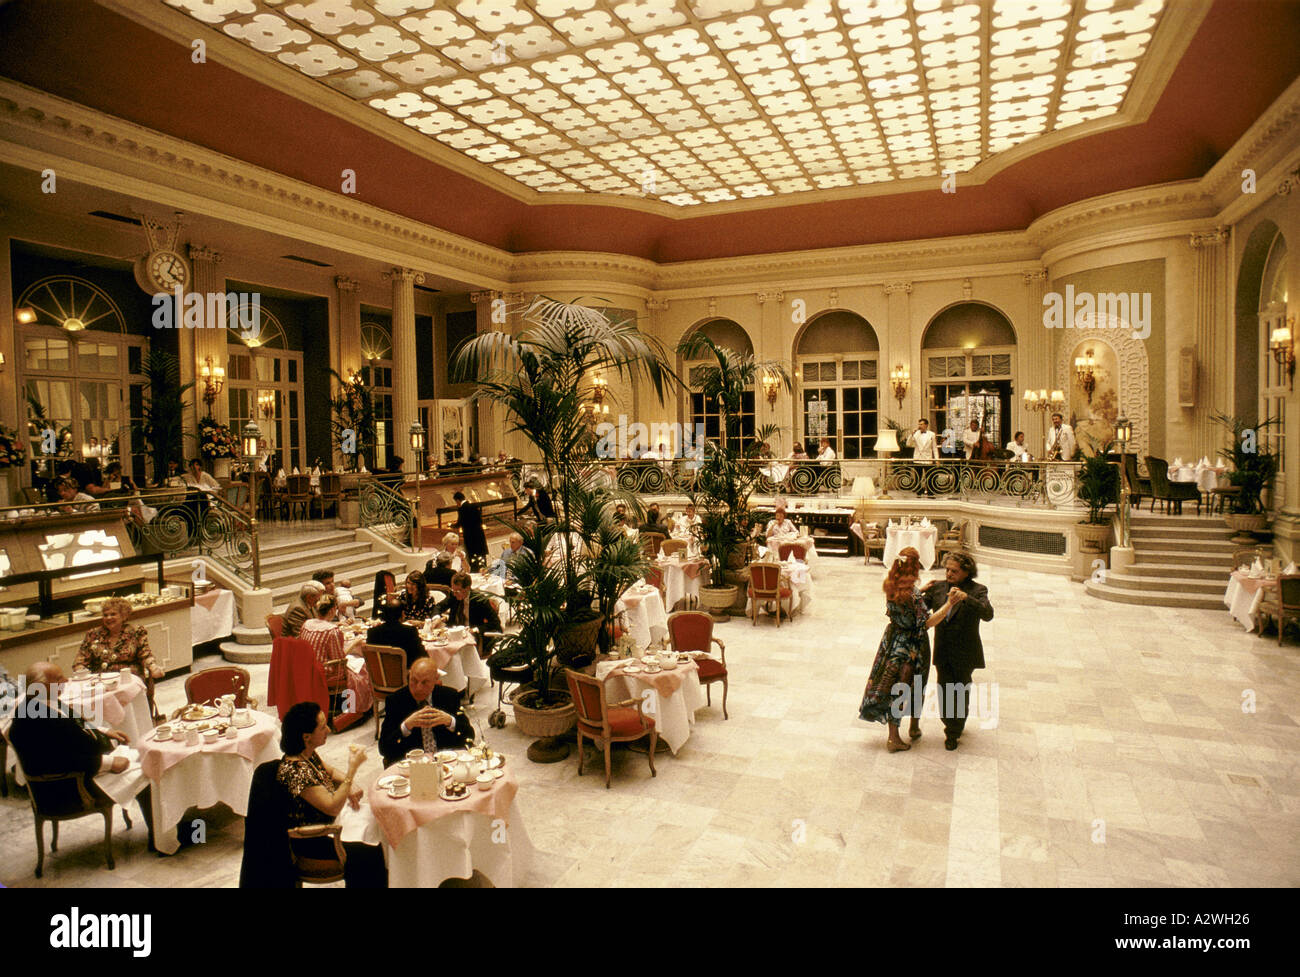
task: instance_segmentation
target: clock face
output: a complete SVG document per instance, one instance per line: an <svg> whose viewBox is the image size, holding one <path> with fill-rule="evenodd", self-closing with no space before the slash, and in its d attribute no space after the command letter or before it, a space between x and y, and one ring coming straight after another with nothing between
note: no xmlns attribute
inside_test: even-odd
<svg viewBox="0 0 1300 977"><path fill-rule="evenodd" d="M150 283L157 291L170 292L179 286L183 290L188 283L190 275L189 268L182 256L170 250L160 250L152 253L146 258L145 269L146 276Z"/></svg>

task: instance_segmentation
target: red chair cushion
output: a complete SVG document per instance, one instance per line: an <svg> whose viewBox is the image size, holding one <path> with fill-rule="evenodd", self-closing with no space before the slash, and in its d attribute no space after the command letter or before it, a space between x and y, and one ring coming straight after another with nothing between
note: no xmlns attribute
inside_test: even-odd
<svg viewBox="0 0 1300 977"><path fill-rule="evenodd" d="M643 730L641 720L636 707L611 707L608 711L608 718L611 734L615 736L636 736L654 727L654 718L645 716L646 729ZM596 735L600 735L600 728L586 723L580 722L583 731Z"/></svg>
<svg viewBox="0 0 1300 977"><path fill-rule="evenodd" d="M702 680L714 677L721 677L727 674L725 666L719 661L709 658L701 658L696 660L699 673L699 678Z"/></svg>
<svg viewBox="0 0 1300 977"><path fill-rule="evenodd" d="M790 598L792 594L790 589L782 586L779 590L780 598ZM751 598L754 596L754 591L751 583L747 591L747 596Z"/></svg>

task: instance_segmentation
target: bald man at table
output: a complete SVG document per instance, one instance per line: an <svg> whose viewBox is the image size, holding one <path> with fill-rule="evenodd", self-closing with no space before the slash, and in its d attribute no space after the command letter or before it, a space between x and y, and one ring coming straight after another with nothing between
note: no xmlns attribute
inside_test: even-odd
<svg viewBox="0 0 1300 977"><path fill-rule="evenodd" d="M380 734L380 750L385 768L402 759L412 750L426 750L461 749L473 733L473 728L461 708L462 693L438 684L438 670L434 661L426 657L415 662L409 670L407 686L388 696Z"/></svg>

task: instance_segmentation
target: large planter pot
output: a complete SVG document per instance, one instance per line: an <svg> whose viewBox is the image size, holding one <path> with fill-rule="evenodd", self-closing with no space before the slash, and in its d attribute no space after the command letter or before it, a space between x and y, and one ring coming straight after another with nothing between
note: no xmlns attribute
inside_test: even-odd
<svg viewBox="0 0 1300 977"><path fill-rule="evenodd" d="M557 703L563 704L551 709L538 709L524 704L519 700L532 697L537 691L530 687L523 687L512 694L511 699L515 721L521 733L536 740L527 750L527 757L534 762L551 763L563 760L569 755L569 746L560 739L576 726L576 709L567 692L554 692Z"/></svg>
<svg viewBox="0 0 1300 977"><path fill-rule="evenodd" d="M700 588L699 597L701 608L710 614L715 622L724 622L730 619L729 610L736 600L739 588L734 585L721 586L709 586Z"/></svg>
<svg viewBox="0 0 1300 977"><path fill-rule="evenodd" d="M1224 517L1226 525L1235 532L1231 542L1243 545L1253 545L1258 541L1250 534L1262 532L1268 525L1267 513L1227 513Z"/></svg>
<svg viewBox="0 0 1300 977"><path fill-rule="evenodd" d="M1100 524L1086 523L1080 523L1075 526L1081 550L1105 554L1111 532L1111 526L1109 521Z"/></svg>
<svg viewBox="0 0 1300 977"><path fill-rule="evenodd" d="M555 651L558 660L565 665L580 668L589 663L597 655L600 629L604 622L603 616L596 617L566 627L555 636Z"/></svg>
<svg viewBox="0 0 1300 977"><path fill-rule="evenodd" d="M737 571L728 571L726 575L727 583L736 587L737 595L730 608L729 613L734 617L746 617L748 608L748 597L749 575L747 567Z"/></svg>

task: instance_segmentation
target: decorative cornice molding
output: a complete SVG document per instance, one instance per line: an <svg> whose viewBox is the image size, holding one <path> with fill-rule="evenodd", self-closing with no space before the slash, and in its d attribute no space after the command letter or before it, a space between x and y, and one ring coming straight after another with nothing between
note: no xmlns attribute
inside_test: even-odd
<svg viewBox="0 0 1300 977"><path fill-rule="evenodd" d="M335 277L334 282L338 291L342 293L354 293L359 290L360 284L358 281L345 276L340 275Z"/></svg>
<svg viewBox="0 0 1300 977"><path fill-rule="evenodd" d="M761 306L769 301L774 301L779 304L784 301L784 291L780 290L774 291L765 291L756 293L756 299Z"/></svg>
<svg viewBox="0 0 1300 977"><path fill-rule="evenodd" d="M1300 140L1300 79L1296 79L1265 111L1201 180L1203 191L1225 208L1241 195L1242 172L1247 169L1253 170L1259 178L1284 158Z"/></svg>
<svg viewBox="0 0 1300 977"><path fill-rule="evenodd" d="M1275 193L1279 196L1288 196L1295 188L1300 187L1300 168L1297 169L1287 174L1280 182Z"/></svg>
<svg viewBox="0 0 1300 977"><path fill-rule="evenodd" d="M1195 232L1189 235L1189 246L1194 249L1223 245L1228 239L1228 230L1222 226L1210 230Z"/></svg>
<svg viewBox="0 0 1300 977"><path fill-rule="evenodd" d="M190 244L188 247L188 256L191 261L203 261L215 263L221 263L224 259L224 255L220 252L212 248Z"/></svg>
<svg viewBox="0 0 1300 977"><path fill-rule="evenodd" d="M886 295L892 295L900 292L908 295L912 292L913 286L911 282L891 282L883 285L883 289Z"/></svg>
<svg viewBox="0 0 1300 977"><path fill-rule="evenodd" d="M1033 271L1027 271L1022 273L1022 278L1025 284L1029 286L1036 282L1043 282L1047 280L1048 276L1048 272L1046 268L1040 268Z"/></svg>
<svg viewBox="0 0 1300 977"><path fill-rule="evenodd" d="M1026 237L1045 252L1064 243L1076 244L1090 236L1098 237L1121 228L1151 225L1180 220L1214 218L1216 208L1201 188L1200 181L1184 181L1155 187L1145 187L1106 195L1059 208L1036 220L1028 229Z"/></svg>

